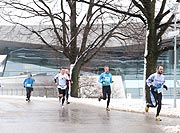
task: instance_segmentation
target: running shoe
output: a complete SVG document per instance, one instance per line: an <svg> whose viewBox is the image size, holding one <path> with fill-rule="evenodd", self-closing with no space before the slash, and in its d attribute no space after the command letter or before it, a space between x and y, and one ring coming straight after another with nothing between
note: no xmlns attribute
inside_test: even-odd
<svg viewBox="0 0 180 133"><path fill-rule="evenodd" d="M110 108L108 107L107 106L106 111L110 111Z"/></svg>
<svg viewBox="0 0 180 133"><path fill-rule="evenodd" d="M98 100L100 103L101 99L101 95L98 96Z"/></svg>
<svg viewBox="0 0 180 133"><path fill-rule="evenodd" d="M148 112L149 111L149 107L147 105L145 108L145 112Z"/></svg>
<svg viewBox="0 0 180 133"><path fill-rule="evenodd" d="M158 117L157 115L156 120L157 121L162 121L159 115Z"/></svg>

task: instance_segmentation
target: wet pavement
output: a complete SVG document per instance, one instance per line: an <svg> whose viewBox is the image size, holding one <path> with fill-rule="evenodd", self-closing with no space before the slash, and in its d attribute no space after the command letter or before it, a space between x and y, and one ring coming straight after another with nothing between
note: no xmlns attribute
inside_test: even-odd
<svg viewBox="0 0 180 133"><path fill-rule="evenodd" d="M155 132L162 133L166 132L162 128L168 125L174 126L180 123L179 119L164 117L162 122L158 122L154 120L154 116L150 115L141 114L135 113L124 112L113 110L109 112L105 111L105 109L92 106L72 103L64 106L66 107L63 110L57 100L40 100L34 99L28 104L24 99L20 98L8 98L0 97L0 133L72 133L117 133L150 133Z"/></svg>

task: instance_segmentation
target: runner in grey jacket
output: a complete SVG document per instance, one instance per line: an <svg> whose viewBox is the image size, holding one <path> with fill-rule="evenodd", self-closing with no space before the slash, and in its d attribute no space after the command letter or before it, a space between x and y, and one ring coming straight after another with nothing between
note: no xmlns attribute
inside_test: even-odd
<svg viewBox="0 0 180 133"><path fill-rule="evenodd" d="M159 118L159 114L161 109L162 102L161 104L162 98L162 90L164 87L167 91L167 86L163 83L165 83L165 76L161 73L163 73L163 65L162 67L161 65L157 67L157 72L152 74L148 77L146 81L148 86L150 87L150 94L151 100L151 104L147 104L145 110L147 113L149 109L149 107L154 107L159 106L157 107L156 120L161 121L160 116Z"/></svg>

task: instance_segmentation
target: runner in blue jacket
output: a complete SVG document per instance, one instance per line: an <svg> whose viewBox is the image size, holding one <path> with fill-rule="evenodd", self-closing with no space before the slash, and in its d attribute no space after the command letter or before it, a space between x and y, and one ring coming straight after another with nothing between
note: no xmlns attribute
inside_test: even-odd
<svg viewBox="0 0 180 133"><path fill-rule="evenodd" d="M145 110L147 113L149 109L149 107L154 107L158 106L157 108L156 119L157 121L161 121L160 116L159 118L159 114L161 109L162 102L161 104L162 98L162 89L165 88L167 90L168 89L166 85L164 84L165 82L165 76L163 74L163 66L159 65L157 68L157 72L152 74L148 77L146 81L148 86L150 87L150 94L151 100L151 104L147 104Z"/></svg>
<svg viewBox="0 0 180 133"><path fill-rule="evenodd" d="M106 110L109 111L110 111L109 106L110 101L111 89L110 85L113 81L112 80L112 75L113 74L109 73L109 67L107 66L104 67L104 71L100 76L98 82L100 82L102 85L102 90L103 96L99 95L98 100L101 101L101 99L106 100L106 94L108 97Z"/></svg>
<svg viewBox="0 0 180 133"><path fill-rule="evenodd" d="M25 79L23 84L24 84L25 89L26 87L26 101L28 101L29 103L30 99L31 93L33 90L33 85L35 80L32 78L32 74L30 74L29 73L28 78Z"/></svg>

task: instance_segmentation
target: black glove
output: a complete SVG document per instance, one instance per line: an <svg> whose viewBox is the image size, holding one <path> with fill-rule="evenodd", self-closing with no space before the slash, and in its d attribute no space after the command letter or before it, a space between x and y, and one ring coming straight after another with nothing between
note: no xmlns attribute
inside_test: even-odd
<svg viewBox="0 0 180 133"><path fill-rule="evenodd" d="M152 85L150 85L151 90L154 90L154 86Z"/></svg>
<svg viewBox="0 0 180 133"><path fill-rule="evenodd" d="M163 85L163 89L164 87L167 91L168 89L169 88L165 85Z"/></svg>

